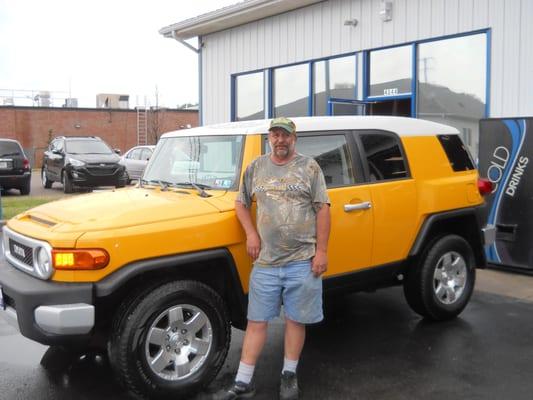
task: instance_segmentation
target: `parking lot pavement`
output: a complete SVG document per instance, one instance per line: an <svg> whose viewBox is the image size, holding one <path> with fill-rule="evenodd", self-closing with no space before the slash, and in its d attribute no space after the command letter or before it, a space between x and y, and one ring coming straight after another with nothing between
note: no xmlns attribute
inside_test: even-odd
<svg viewBox="0 0 533 400"><path fill-rule="evenodd" d="M341 297L327 304L325 322L309 328L305 347L299 368L299 376L303 400L348 400L477 399L489 400L494 399L530 400L533 387L530 377L533 360L533 318L533 302L527 296L531 282L530 277L515 275L511 278L513 287L526 295L518 297L506 296L489 291L494 284L508 285L507 274L499 271L479 271L478 285L471 302L459 318L443 323L431 323L420 318L408 308L400 288L384 289L371 294L362 293ZM24 338L0 320L0 399L127 399L131 398L114 382L107 361L92 355L82 358L70 359L54 349L39 345ZM269 326L269 339L256 370L257 400L277 399L278 373L283 363L283 325L279 319ZM238 363L242 344L242 331L233 330L232 343L226 363L211 386L194 400L209 399L211 393L232 380ZM507 291L501 286L497 291Z"/></svg>

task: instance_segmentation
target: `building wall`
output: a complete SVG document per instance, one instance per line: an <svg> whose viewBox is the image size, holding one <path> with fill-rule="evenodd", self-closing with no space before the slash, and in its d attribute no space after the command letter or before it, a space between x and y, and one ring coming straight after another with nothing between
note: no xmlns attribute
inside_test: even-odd
<svg viewBox="0 0 533 400"><path fill-rule="evenodd" d="M0 137L14 139L19 141L30 159L31 165L38 168L41 164L44 150L52 138L61 135L90 135L99 136L113 148L117 148L124 152L137 144L137 112L133 110L72 109L50 108L16 107L10 106L8 107L0 107ZM198 126L198 111L165 110L159 112L159 134L170 131L179 129L188 125ZM153 114L149 114L148 130L155 125ZM148 132L148 144L153 144L156 140L153 133Z"/></svg>
<svg viewBox="0 0 533 400"><path fill-rule="evenodd" d="M330 0L203 37L202 60L202 98L203 124L229 121L231 117L231 74L379 47L491 28L490 93L490 116L497 117L523 115L533 115L533 26L533 0L393 0L393 19L388 22L382 22L379 15L381 0ZM359 22L356 27L344 26L344 21L355 17Z"/></svg>

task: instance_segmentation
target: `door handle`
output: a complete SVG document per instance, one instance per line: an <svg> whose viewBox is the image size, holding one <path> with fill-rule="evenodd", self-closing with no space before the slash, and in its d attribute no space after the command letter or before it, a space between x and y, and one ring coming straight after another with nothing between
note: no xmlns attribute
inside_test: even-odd
<svg viewBox="0 0 533 400"><path fill-rule="evenodd" d="M371 208L371 203L368 201L364 201L366 202L363 202L355 204L345 204L344 206L344 210L345 212L349 212L359 210L366 210Z"/></svg>

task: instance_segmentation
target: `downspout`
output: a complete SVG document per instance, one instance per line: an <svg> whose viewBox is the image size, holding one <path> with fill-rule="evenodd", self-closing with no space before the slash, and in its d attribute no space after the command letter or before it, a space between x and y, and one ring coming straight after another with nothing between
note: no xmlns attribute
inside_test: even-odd
<svg viewBox="0 0 533 400"><path fill-rule="evenodd" d="M201 39L201 37L198 37L198 48L196 48L182 39L177 36L176 31L171 31L171 37L180 43L196 53L197 53L198 57L198 64L199 86L199 125L202 126L203 124L203 111L202 93L203 87L202 83L203 79L202 78L202 53L201 49L203 46Z"/></svg>

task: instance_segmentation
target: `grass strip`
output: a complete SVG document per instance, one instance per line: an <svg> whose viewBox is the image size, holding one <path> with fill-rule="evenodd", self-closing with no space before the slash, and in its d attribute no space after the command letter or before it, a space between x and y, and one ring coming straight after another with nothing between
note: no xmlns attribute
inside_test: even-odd
<svg viewBox="0 0 533 400"><path fill-rule="evenodd" d="M16 215L29 209L37 206L51 201L58 200L58 198L48 197L15 197L1 197L2 219L6 220L11 218Z"/></svg>

